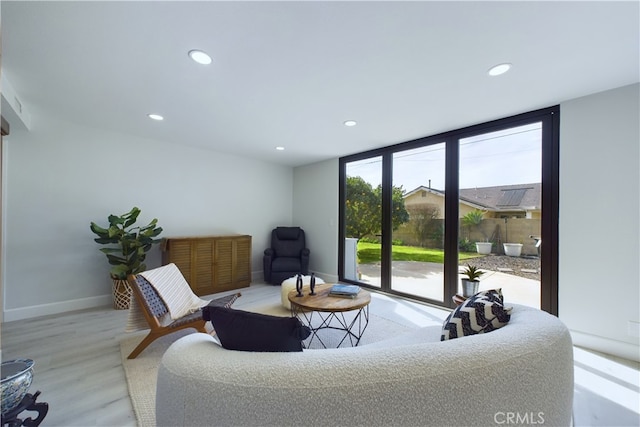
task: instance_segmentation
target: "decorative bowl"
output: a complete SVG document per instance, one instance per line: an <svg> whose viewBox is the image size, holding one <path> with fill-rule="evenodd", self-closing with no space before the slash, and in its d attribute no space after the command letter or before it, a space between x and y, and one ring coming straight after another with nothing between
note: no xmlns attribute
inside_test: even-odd
<svg viewBox="0 0 640 427"><path fill-rule="evenodd" d="M1 412L3 416L19 405L26 394L32 382L33 376L32 368L35 362L30 359L16 359L1 363Z"/></svg>

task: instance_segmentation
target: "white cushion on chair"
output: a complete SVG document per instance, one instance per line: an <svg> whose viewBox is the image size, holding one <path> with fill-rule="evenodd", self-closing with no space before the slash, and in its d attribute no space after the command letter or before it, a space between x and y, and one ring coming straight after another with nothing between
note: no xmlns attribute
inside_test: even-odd
<svg viewBox="0 0 640 427"><path fill-rule="evenodd" d="M281 300L283 307L287 309L291 309L290 303L288 297L289 292L296 289L296 284L297 276L294 276L287 279L282 282L281 287ZM303 285L305 285L303 292L309 292L309 287L311 275L306 275L306 276L302 276L303 280ZM316 276L316 284L324 284L325 282L320 278Z"/></svg>
<svg viewBox="0 0 640 427"><path fill-rule="evenodd" d="M139 273L142 276L154 287L168 308L172 320L178 319L195 312L209 303L195 295L184 277L174 262L154 269Z"/></svg>

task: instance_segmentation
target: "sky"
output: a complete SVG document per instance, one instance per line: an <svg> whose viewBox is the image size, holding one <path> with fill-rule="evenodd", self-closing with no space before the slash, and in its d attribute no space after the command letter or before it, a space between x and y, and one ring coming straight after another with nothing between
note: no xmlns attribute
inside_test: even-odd
<svg viewBox="0 0 640 427"><path fill-rule="evenodd" d="M506 130L484 134L460 140L460 188L469 188L541 182L541 122ZM426 147L394 153L393 170L393 182L395 186L401 185L405 191L411 191L420 186L429 186L429 180L433 189L444 190L445 174L445 144L441 143ZM381 183L382 157L377 157L347 164L347 176L360 176L375 187Z"/></svg>

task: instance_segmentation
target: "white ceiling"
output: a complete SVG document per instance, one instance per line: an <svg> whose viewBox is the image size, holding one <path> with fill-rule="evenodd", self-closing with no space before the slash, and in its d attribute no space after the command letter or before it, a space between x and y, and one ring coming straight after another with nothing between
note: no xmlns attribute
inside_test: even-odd
<svg viewBox="0 0 640 427"><path fill-rule="evenodd" d="M191 145L292 166L301 165L384 146L557 104L563 101L640 81L639 2L238 2L23 2L1 1L2 71L37 124L39 114L57 115L69 121L178 144ZM188 50L203 49L214 58L210 66L199 65L187 58ZM500 77L489 77L486 72L492 65L511 61L514 69ZM165 116L163 123L147 119L147 112ZM357 120L357 127L344 127L344 120ZM286 146L285 151L275 151L277 145Z"/></svg>

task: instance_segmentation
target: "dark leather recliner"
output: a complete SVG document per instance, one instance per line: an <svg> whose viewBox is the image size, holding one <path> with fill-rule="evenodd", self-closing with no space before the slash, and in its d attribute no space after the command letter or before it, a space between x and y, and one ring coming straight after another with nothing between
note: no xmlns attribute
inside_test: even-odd
<svg viewBox="0 0 640 427"><path fill-rule="evenodd" d="M306 248L305 233L300 227L278 227L272 230L271 241L271 247L265 250L263 260L264 280L268 283L275 285L279 285L285 280L298 274L308 275L310 249Z"/></svg>

